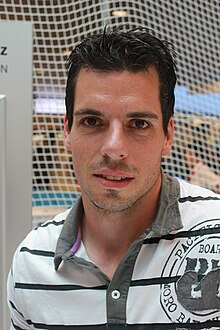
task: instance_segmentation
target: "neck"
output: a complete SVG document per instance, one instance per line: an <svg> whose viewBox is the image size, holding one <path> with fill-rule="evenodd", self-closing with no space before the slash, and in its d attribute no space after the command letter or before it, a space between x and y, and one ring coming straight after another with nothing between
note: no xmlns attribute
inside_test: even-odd
<svg viewBox="0 0 220 330"><path fill-rule="evenodd" d="M126 245L131 243L135 239L141 235L146 228L150 226L154 219L156 211L156 205L150 208L146 205L140 205L143 203L139 203L139 206L136 212L129 210L118 212L111 212L113 213L102 211L104 210L93 209L93 207L86 207L83 219L83 224L82 229L83 239L87 237L91 239L92 237L100 243L102 247L107 247L109 244L111 251L115 245L117 250L120 245Z"/></svg>
<svg viewBox="0 0 220 330"><path fill-rule="evenodd" d="M87 197L82 194L84 209L84 214L82 222L82 239L90 259L111 278L121 259L124 255L133 241L137 239L144 231L147 228L152 224L156 214L160 190L160 188L156 195L146 198L140 201L133 207L121 212L111 212L102 210L96 207Z"/></svg>

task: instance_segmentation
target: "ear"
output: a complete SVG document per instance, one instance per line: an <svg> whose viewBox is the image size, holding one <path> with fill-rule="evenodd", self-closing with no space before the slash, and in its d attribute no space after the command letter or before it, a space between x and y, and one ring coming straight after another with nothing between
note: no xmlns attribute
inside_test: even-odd
<svg viewBox="0 0 220 330"><path fill-rule="evenodd" d="M169 156L171 148L173 143L174 135L174 119L172 116L169 121L167 129L167 133L165 137L165 140L162 152L163 157L164 156Z"/></svg>
<svg viewBox="0 0 220 330"><path fill-rule="evenodd" d="M65 114L64 121L64 140L65 146L67 150L67 151L71 152L70 134L70 130L68 124L68 119L66 115Z"/></svg>

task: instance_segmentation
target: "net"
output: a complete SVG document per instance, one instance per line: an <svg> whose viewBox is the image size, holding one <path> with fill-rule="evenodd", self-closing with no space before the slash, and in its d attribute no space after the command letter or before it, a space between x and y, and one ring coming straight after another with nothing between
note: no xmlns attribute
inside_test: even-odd
<svg viewBox="0 0 220 330"><path fill-rule="evenodd" d="M178 81L176 92L175 122L176 130L175 140L170 157L163 160L163 168L170 174L202 185L218 191L219 187L220 166L219 162L220 146L220 89L219 72L220 64L219 53L220 37L219 33L220 7L219 1L209 0L186 1L166 0L100 1L32 0L2 0L0 4L0 20L33 21L34 32L33 73L33 208L63 207L67 208L73 203L79 193L79 187L73 176L72 164L70 156L65 150L63 139L64 92L66 79L65 72L65 62L70 51L85 35L96 32L100 32L107 23L111 28L122 24L127 28L132 28L138 26L147 26L157 36L174 44L177 53ZM199 165L202 176L194 173L199 171ZM195 157L200 160L195 163Z"/></svg>

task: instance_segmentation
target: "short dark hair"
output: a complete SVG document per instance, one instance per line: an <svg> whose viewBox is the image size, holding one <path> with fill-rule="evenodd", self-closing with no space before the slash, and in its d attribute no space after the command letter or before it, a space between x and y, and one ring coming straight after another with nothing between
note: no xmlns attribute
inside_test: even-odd
<svg viewBox="0 0 220 330"><path fill-rule="evenodd" d="M102 33L89 36L74 48L71 53L67 62L67 73L68 75L66 89L66 111L69 127L71 130L73 119L74 94L77 78L79 73L82 68L90 68L96 71L104 72L119 71L139 72L147 69L151 66L155 67L159 75L160 85L160 97L163 119L163 127L165 134L167 131L167 126L170 119L174 112L174 104L175 100L174 93L174 89L176 81L175 64L173 55L176 54L169 47L169 43L158 39L145 28L138 28L127 31L120 29L109 31L105 28Z"/></svg>

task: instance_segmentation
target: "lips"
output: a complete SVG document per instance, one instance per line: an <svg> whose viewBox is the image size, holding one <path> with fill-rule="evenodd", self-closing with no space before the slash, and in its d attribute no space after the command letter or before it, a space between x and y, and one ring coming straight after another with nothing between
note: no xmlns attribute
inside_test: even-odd
<svg viewBox="0 0 220 330"><path fill-rule="evenodd" d="M107 189L118 189L126 187L134 178L130 175L126 175L121 173L99 173L95 173L94 176L97 182Z"/></svg>

